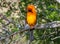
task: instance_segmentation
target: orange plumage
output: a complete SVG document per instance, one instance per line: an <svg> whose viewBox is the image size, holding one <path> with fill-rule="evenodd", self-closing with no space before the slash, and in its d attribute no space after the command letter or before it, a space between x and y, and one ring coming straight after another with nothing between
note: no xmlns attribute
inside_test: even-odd
<svg viewBox="0 0 60 44"><path fill-rule="evenodd" d="M27 6L27 20L26 18L27 23L30 27L32 29L34 27L36 23L36 18L37 20L36 16L37 18L35 6L30 4L30 5Z"/></svg>

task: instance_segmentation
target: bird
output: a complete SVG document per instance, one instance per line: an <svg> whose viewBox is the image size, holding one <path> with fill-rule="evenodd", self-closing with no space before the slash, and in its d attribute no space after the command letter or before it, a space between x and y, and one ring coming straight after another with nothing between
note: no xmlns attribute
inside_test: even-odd
<svg viewBox="0 0 60 44"><path fill-rule="evenodd" d="M35 6L31 4L30 4L28 5L27 6L27 11L26 18L26 22L30 27L30 41L33 41L34 40L33 31L36 24L37 19L37 15Z"/></svg>

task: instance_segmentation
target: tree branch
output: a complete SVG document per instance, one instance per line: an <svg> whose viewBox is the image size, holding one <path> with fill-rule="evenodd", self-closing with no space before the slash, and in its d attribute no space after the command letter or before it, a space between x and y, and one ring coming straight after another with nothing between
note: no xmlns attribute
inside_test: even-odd
<svg viewBox="0 0 60 44"><path fill-rule="evenodd" d="M48 23L44 24L40 24L35 27L35 29L42 29L51 28L55 28L60 27L60 21L55 21Z"/></svg>

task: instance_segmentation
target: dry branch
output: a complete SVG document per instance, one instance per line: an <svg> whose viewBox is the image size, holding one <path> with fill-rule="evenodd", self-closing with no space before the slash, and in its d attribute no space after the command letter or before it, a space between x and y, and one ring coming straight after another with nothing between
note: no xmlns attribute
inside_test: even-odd
<svg viewBox="0 0 60 44"><path fill-rule="evenodd" d="M35 27L35 29L44 29L51 28L55 28L60 27L60 21L55 21L48 23L44 24L40 24Z"/></svg>

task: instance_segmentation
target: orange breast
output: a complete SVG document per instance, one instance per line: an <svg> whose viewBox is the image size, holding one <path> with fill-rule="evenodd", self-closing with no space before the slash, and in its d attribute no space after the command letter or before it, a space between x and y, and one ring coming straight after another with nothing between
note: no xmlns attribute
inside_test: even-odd
<svg viewBox="0 0 60 44"><path fill-rule="evenodd" d="M27 14L27 22L30 27L33 27L36 23L36 14L29 12Z"/></svg>

